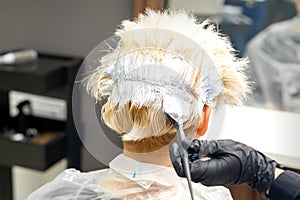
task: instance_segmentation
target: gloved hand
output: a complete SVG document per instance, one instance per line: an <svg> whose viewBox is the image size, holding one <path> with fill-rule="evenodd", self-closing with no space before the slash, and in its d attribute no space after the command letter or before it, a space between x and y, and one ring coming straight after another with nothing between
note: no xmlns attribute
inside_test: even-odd
<svg viewBox="0 0 300 200"><path fill-rule="evenodd" d="M277 163L260 152L244 144L231 140L215 140L211 141L201 140L189 140L187 139L183 141L183 146L187 149L189 156L192 180L195 182L200 182L205 185L210 186L229 184L237 184L246 183L251 187L257 189L262 194L264 194L271 184L274 178L274 173ZM173 165L178 175L185 178L185 173L183 168L182 159L180 156L178 144L174 142L170 146L170 157ZM204 161L198 159L206 156L210 157L211 159Z"/></svg>

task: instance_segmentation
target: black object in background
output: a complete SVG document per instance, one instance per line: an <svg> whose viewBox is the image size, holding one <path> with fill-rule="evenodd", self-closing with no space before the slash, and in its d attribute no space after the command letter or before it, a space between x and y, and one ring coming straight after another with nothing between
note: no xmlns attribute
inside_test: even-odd
<svg viewBox="0 0 300 200"><path fill-rule="evenodd" d="M53 56L54 55L40 54L40 52L37 61L32 63L28 63L21 65L0 65L0 90L16 90L33 93L44 94L44 93L63 86L67 83L67 79L68 75L67 72L68 66L73 66L79 60L75 60L71 57Z"/></svg>
<svg viewBox="0 0 300 200"><path fill-rule="evenodd" d="M73 86L76 74L83 60L83 58L52 55L44 53L39 53L38 58L35 62L18 65L0 65L0 158L0 200L9 200L13 199L12 190L12 180L11 169L13 165L18 165L44 171L61 159L65 157L68 162L68 168L73 167L80 170L81 165L80 160L81 156L81 142L76 131L72 116L72 94ZM55 133L46 133L53 139L45 140L36 143L31 141L38 139L38 137L28 140L28 142L15 142L5 139L1 133L7 130L12 130L18 125L18 120L9 116L9 104L8 95L10 90L13 90L66 100L67 106L67 119L64 121L58 121L34 117L31 115L26 115L25 127L30 128L36 128L40 133L44 130L59 129L63 131L56 136ZM19 123L19 127L24 126Z"/></svg>

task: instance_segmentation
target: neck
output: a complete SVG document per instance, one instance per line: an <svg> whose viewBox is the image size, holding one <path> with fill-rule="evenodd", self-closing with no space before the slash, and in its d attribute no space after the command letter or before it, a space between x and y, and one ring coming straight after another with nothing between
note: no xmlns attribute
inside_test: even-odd
<svg viewBox="0 0 300 200"><path fill-rule="evenodd" d="M127 151L131 148L127 148L125 143L124 145L124 149L123 154L128 157L133 159L139 162L141 162L159 165L166 166L172 166L171 163L169 155L169 147L168 145L159 150L151 152L143 153L136 153L129 151Z"/></svg>
<svg viewBox="0 0 300 200"><path fill-rule="evenodd" d="M135 160L142 162L160 165L167 166L171 164L169 156L169 145L175 138L176 132L165 134L161 136L155 137L145 138L141 140L137 141L123 141L124 151L124 155Z"/></svg>

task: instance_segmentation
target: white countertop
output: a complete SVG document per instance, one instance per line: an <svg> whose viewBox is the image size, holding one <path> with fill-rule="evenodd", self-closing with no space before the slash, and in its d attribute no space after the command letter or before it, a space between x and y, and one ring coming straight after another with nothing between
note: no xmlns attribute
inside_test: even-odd
<svg viewBox="0 0 300 200"><path fill-rule="evenodd" d="M261 151L277 161L290 168L300 169L300 114L258 108L250 107L234 107L226 106L225 113L225 120L221 138L231 139L242 142L256 149Z"/></svg>

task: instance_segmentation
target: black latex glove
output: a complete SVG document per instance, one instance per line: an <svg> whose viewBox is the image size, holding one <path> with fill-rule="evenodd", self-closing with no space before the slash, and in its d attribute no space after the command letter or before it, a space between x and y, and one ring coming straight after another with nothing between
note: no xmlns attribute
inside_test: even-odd
<svg viewBox="0 0 300 200"><path fill-rule="evenodd" d="M201 140L184 140L183 145L188 151L189 156L192 180L195 182L200 182L205 185L210 186L230 184L237 184L246 183L253 188L257 189L262 195L269 188L274 178L274 173L277 163L260 152L244 144L231 140L215 140L211 141ZM185 178L185 174L177 143L172 143L170 147L170 155L172 163L178 175ZM205 155L211 158L205 161L201 161L198 159L204 157Z"/></svg>

